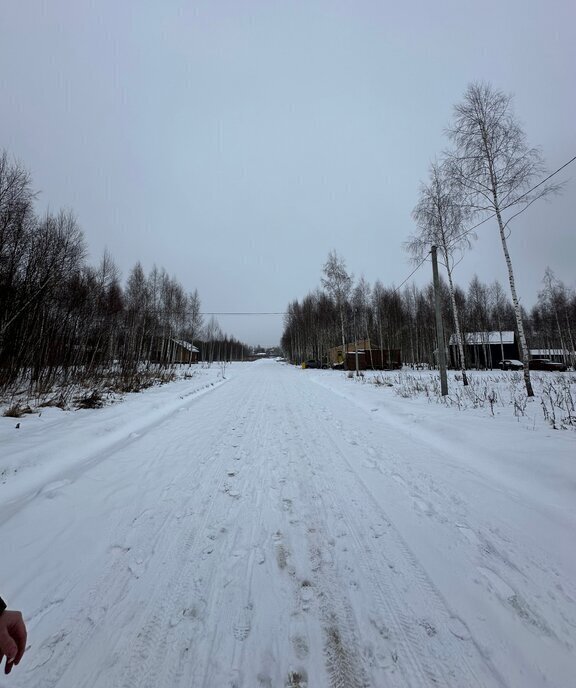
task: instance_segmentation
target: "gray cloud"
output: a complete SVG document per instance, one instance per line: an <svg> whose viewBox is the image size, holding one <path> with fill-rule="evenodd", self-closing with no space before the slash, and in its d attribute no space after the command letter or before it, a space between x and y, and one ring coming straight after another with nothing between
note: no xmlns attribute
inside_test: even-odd
<svg viewBox="0 0 576 688"><path fill-rule="evenodd" d="M539 145L551 170L576 154L575 43L576 8L572 2L414 2L401 7L369 0L354 2L207 1L175 0L168 2L61 0L7 0L0 10L2 136L0 143L32 170L40 208L73 207L85 232L94 262L107 246L126 275L136 260L163 266L189 289L198 288L205 311L278 311L319 284L321 267L329 250L336 248L356 275L396 285L412 270L400 245L414 228L409 215L416 201L419 181L426 178L428 164L447 144L442 132L469 81L482 79L515 96L515 106L533 145ZM576 254L574 166L562 175L568 182L564 194L525 212L514 226L511 247L523 303L533 305L547 264L570 286L575 286L574 258ZM457 279L464 287L476 271L483 281L507 280L495 225L488 223L479 230L479 240L457 270ZM280 337L282 318L272 317L219 317L223 329L251 343L274 344ZM424 267L414 278L419 284L429 279Z"/></svg>

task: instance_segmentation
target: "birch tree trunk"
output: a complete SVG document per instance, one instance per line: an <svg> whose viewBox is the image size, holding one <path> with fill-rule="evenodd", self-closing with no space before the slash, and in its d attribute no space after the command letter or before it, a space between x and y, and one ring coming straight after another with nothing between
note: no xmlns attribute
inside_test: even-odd
<svg viewBox="0 0 576 688"><path fill-rule="evenodd" d="M525 336L522 316L516 290L514 273L506 240L504 224L501 215L498 198L494 192L494 206L499 228L500 236L508 272L511 293L515 317L518 333L522 360L524 367L523 371L525 384L528 397L533 397L534 393L531 381L529 367L529 353Z"/></svg>
<svg viewBox="0 0 576 688"><path fill-rule="evenodd" d="M458 311L455 296L452 274L447 257L446 258L446 265L448 277L450 294L455 330L459 355L460 370L462 375L463 385L466 386L469 384L466 372L464 352L462 337Z"/></svg>

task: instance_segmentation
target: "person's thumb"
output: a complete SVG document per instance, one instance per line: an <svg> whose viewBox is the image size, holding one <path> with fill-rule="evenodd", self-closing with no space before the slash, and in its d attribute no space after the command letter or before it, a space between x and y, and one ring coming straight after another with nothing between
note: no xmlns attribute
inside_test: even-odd
<svg viewBox="0 0 576 688"><path fill-rule="evenodd" d="M0 629L0 653L4 654L8 661L12 661L15 657L17 653L17 647L14 641L8 633L6 629Z"/></svg>

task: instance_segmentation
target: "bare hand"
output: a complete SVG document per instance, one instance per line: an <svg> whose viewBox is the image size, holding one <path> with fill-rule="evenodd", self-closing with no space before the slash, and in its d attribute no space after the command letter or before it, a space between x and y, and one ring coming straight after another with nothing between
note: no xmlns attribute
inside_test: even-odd
<svg viewBox="0 0 576 688"><path fill-rule="evenodd" d="M5 674L9 674L14 665L18 665L25 651L26 647L27 632L22 615L19 611L13 611L5 610L0 616L0 666L4 656L6 657Z"/></svg>

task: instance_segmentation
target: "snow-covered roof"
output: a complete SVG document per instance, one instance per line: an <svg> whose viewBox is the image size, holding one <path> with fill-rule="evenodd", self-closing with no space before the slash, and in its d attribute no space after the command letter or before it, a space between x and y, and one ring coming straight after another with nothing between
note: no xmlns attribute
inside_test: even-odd
<svg viewBox="0 0 576 688"><path fill-rule="evenodd" d="M570 355L570 352L567 350L565 351L561 349L553 348L547 348L543 349L530 349L529 351L531 356L536 357L545 357L553 355L556 356Z"/></svg>
<svg viewBox="0 0 576 688"><path fill-rule="evenodd" d="M189 342L182 340L180 340L172 339L173 342L179 346L185 349L194 353L199 353L199 349L198 349Z"/></svg>
<svg viewBox="0 0 576 688"><path fill-rule="evenodd" d="M514 344L514 331L486 331L484 332L479 332L463 333L463 339L465 344L472 345L495 344ZM449 343L451 346L457 344L457 339L455 334L451 334Z"/></svg>

